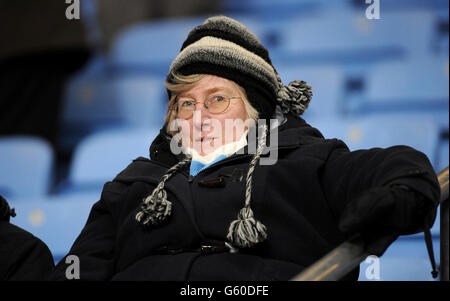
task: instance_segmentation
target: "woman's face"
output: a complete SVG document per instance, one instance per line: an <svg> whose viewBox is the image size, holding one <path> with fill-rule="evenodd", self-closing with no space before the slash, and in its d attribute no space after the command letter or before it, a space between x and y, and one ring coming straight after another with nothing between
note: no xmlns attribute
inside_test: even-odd
<svg viewBox="0 0 450 301"><path fill-rule="evenodd" d="M188 143L189 147L195 149L200 155L204 156L212 152L223 145L239 140L244 132L248 127L244 124L247 114L244 103L237 85L227 79L211 75L207 75L202 79L191 89L179 95L176 99L181 100L192 99L195 103L195 110L192 116L184 119L182 123L185 126L180 126L180 130L183 140L183 144ZM233 97L230 101L229 105L225 112L213 114L206 109L204 105L205 100L212 96L218 99L217 96ZM179 101L179 105L183 102Z"/></svg>

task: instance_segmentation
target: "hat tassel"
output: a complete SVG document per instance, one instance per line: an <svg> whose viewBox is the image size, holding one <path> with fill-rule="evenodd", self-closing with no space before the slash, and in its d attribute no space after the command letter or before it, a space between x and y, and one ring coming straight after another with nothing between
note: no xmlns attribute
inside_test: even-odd
<svg viewBox="0 0 450 301"><path fill-rule="evenodd" d="M256 219L254 217L253 210L249 207L243 207L239 212L237 221L236 219L230 224L229 231L227 238L232 242L234 246L241 247L241 248L250 247L260 242L264 241L267 237L266 226Z"/></svg>
<svg viewBox="0 0 450 301"><path fill-rule="evenodd" d="M266 139L267 125L262 125L262 134L258 144L257 150L250 164L249 170L247 174L246 187L246 198L244 207L239 211L238 218L230 223L227 239L235 246L242 248L251 247L258 243L267 239L267 231L266 226L256 219L252 210L250 207L252 182L252 178L254 170L262 152L263 147L266 143Z"/></svg>
<svg viewBox="0 0 450 301"><path fill-rule="evenodd" d="M146 227L155 226L159 225L165 221L171 214L172 210L172 204L167 198L167 193L164 187L166 181L180 168L189 162L192 158L188 157L181 161L169 169L165 175L161 179L158 185L151 194L144 199L140 207L140 211L135 216L136 220L142 225Z"/></svg>

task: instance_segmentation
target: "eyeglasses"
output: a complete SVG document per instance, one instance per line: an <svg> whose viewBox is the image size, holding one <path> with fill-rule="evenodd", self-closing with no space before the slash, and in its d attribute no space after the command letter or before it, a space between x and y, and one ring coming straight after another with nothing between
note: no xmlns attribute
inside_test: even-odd
<svg viewBox="0 0 450 301"><path fill-rule="evenodd" d="M232 97L220 94L214 94L207 97L203 103L204 108L211 114L217 114L224 113L229 107L231 99L239 99L242 97ZM177 114L179 118L187 119L191 118L195 110L198 103L200 103L191 98L185 97L180 97L177 102L174 106L177 111Z"/></svg>

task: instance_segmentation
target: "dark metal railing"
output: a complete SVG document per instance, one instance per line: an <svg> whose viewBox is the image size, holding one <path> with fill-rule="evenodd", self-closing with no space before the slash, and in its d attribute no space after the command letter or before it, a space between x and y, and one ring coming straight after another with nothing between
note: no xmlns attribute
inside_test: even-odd
<svg viewBox="0 0 450 301"><path fill-rule="evenodd" d="M358 235L343 243L298 275L291 279L293 281L332 281L341 279L358 266L369 254L365 251L362 239ZM441 189L440 210L440 279L448 281L449 273L449 201L449 168L447 167L437 175Z"/></svg>
<svg viewBox="0 0 450 301"><path fill-rule="evenodd" d="M449 170L448 166L445 170L438 174L438 179L441 187L440 212L440 281L449 281Z"/></svg>

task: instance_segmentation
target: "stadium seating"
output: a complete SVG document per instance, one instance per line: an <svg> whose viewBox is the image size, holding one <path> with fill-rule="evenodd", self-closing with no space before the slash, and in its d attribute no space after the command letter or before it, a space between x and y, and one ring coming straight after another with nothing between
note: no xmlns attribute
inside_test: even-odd
<svg viewBox="0 0 450 301"><path fill-rule="evenodd" d="M56 263L69 252L70 248L86 223L91 208L94 203L100 199L100 193L75 193L70 195L46 197L45 198L17 199L9 201L12 208L15 208L16 215L10 222L24 229L40 239L47 244L54 257Z"/></svg>
<svg viewBox="0 0 450 301"><path fill-rule="evenodd" d="M233 0L224 0L224 6L227 11L231 13L239 13L255 15L262 19L273 18L283 18L314 13L318 11L333 10L343 10L352 9L352 2L347 0L341 1L313 0L249 0L245 1Z"/></svg>
<svg viewBox="0 0 450 301"><path fill-rule="evenodd" d="M71 149L87 135L112 128L132 126L138 127L161 126L166 112L167 95L164 85L164 78L147 75L127 75L114 76L104 70L108 68L102 60L94 59L88 67L71 79L67 86L62 119L62 125L61 146L67 149Z"/></svg>
<svg viewBox="0 0 450 301"><path fill-rule="evenodd" d="M426 9L430 9L434 10L438 12L448 10L448 1L444 0L396 0L394 1L382 1L383 10L384 9L391 11L399 10L407 8L408 9L416 9L421 10Z"/></svg>
<svg viewBox="0 0 450 301"><path fill-rule="evenodd" d="M122 32L120 34L113 44L109 58L111 65L114 70L122 72L127 71L136 72L140 71L166 75L169 69L171 61L175 58L179 51L184 40L191 29L203 22L204 18L183 18L178 19L150 22L143 23L129 27Z"/></svg>
<svg viewBox="0 0 450 301"><path fill-rule="evenodd" d="M425 111L440 110L448 112L449 84L449 62L448 56L443 58L437 57L419 57L404 61L385 63L376 65L368 73L366 81L367 89L364 101L361 104L361 111L384 111L382 112L397 110L407 111L412 110Z"/></svg>
<svg viewBox="0 0 450 301"><path fill-rule="evenodd" d="M166 106L168 99L164 84L164 79L157 78L146 76L133 77L123 77L115 78L111 84L111 88L114 94L114 99L120 113L120 118L125 126L136 127L153 127L151 126L161 127L163 123L167 110Z"/></svg>
<svg viewBox="0 0 450 301"><path fill-rule="evenodd" d="M13 136L9 137L0 137L0 194L9 200L18 197L29 197L42 196L49 193L53 183L54 155L53 149L46 141L36 137L26 136Z"/></svg>
<svg viewBox="0 0 450 301"><path fill-rule="evenodd" d="M190 30L196 26L201 25L206 17L196 17L194 18L174 19L146 22L132 26L123 31L114 42L108 59L113 72L119 73L144 74L150 74L156 76L161 76L163 81L168 72L170 64L179 52L182 44L186 38ZM236 17L243 22L253 31L259 36L260 30L260 22L256 22L253 18L243 15Z"/></svg>
<svg viewBox="0 0 450 301"><path fill-rule="evenodd" d="M80 140L91 132L97 130L107 127L114 126L117 121L117 106L111 101L113 94L107 87L109 75L106 62L103 55L95 55L90 60L85 67L75 74L67 81L63 95L63 102L61 112L61 119L60 126L61 128L58 148L69 153Z"/></svg>
<svg viewBox="0 0 450 301"><path fill-rule="evenodd" d="M75 149L69 173L68 180L60 186L58 190L60 194L66 194L81 191L94 191L99 192L105 182L110 181L121 171L127 167L134 159L140 156L149 157L149 148L152 141L159 133L159 127L155 128L129 128L109 130L93 134L84 139Z"/></svg>
<svg viewBox="0 0 450 301"><path fill-rule="evenodd" d="M432 268L427 251L425 242L423 238L423 234L412 239L405 236L399 237L386 251L379 259L379 278L376 278L373 269L374 262L371 260L363 261L360 265L359 281L431 281L439 279L433 279L431 274ZM438 265L440 251L438 238L434 238L433 241L434 254L436 262Z"/></svg>
<svg viewBox="0 0 450 301"><path fill-rule="evenodd" d="M344 94L345 85L343 73L339 67L331 65L329 66L325 65L312 67L292 64L289 65L281 64L277 66L277 70L285 85L287 85L293 80L303 80L312 86L313 94L311 102L304 116L306 119L311 118L327 118L342 115L342 98Z"/></svg>
<svg viewBox="0 0 450 301"><path fill-rule="evenodd" d="M437 159L436 164L436 169L439 171L449 166L449 140L447 136L447 139L441 139L438 149Z"/></svg>
<svg viewBox="0 0 450 301"><path fill-rule="evenodd" d="M82 130L83 128L88 129L105 124L110 124L120 122L118 114L119 110L117 103L113 101L114 97L114 92L111 78L104 75L92 76L86 76L83 75L78 78L74 78L68 83L67 92L67 96L64 103L63 118L64 126L71 128L76 127L77 130Z"/></svg>
<svg viewBox="0 0 450 301"><path fill-rule="evenodd" d="M367 19L364 11L353 11L338 13L333 11L317 16L294 18L281 30L280 42L285 48L286 52L292 54L288 56L291 61L296 58L310 61L323 62L337 62L351 64L365 62L373 62L383 59L401 58L410 55L430 52L435 21L435 16L431 11L423 10L410 11L406 10L401 12L383 12L382 18L375 20Z"/></svg>
<svg viewBox="0 0 450 301"><path fill-rule="evenodd" d="M335 1L323 0L224 0L224 14L236 18L252 30L269 50L274 65L286 85L294 79L305 80L313 87L313 99L304 117L306 121L321 131L326 138L341 138L353 150L407 144L425 153L437 172L449 164L448 126L449 122L448 0L381 0L381 19L371 21L365 17L366 2L350 0ZM166 111L167 98L164 82L170 64L178 53L187 34L193 27L202 23L206 16L142 22L128 27L118 34L109 53L94 56L85 68L70 78L65 90L59 149L73 154L66 178L56 178L57 186L53 187L55 162L53 150L46 142L30 137L0 137L0 192L16 210L17 215L11 222L31 232L48 244L57 262L67 253L86 222L91 207L99 198L104 183L111 180L138 156L148 157L150 143L160 131ZM431 280L431 267L422 233L399 237L380 259L380 279L370 279L365 274L371 262L362 262L359 280ZM96 23L95 4L82 7L89 12L83 21L89 23L89 39L99 39L100 32ZM436 261L439 261L439 212L432 231Z"/></svg>
<svg viewBox="0 0 450 301"><path fill-rule="evenodd" d="M309 124L319 129L326 138L338 138L344 141L349 146L350 150L366 149L376 147L387 147L395 145L407 145L415 148L425 153L429 158L431 162L434 162L435 151L438 144L439 135L437 126L433 119L426 115L398 114L378 114L355 118L340 119L342 118L309 120Z"/></svg>

